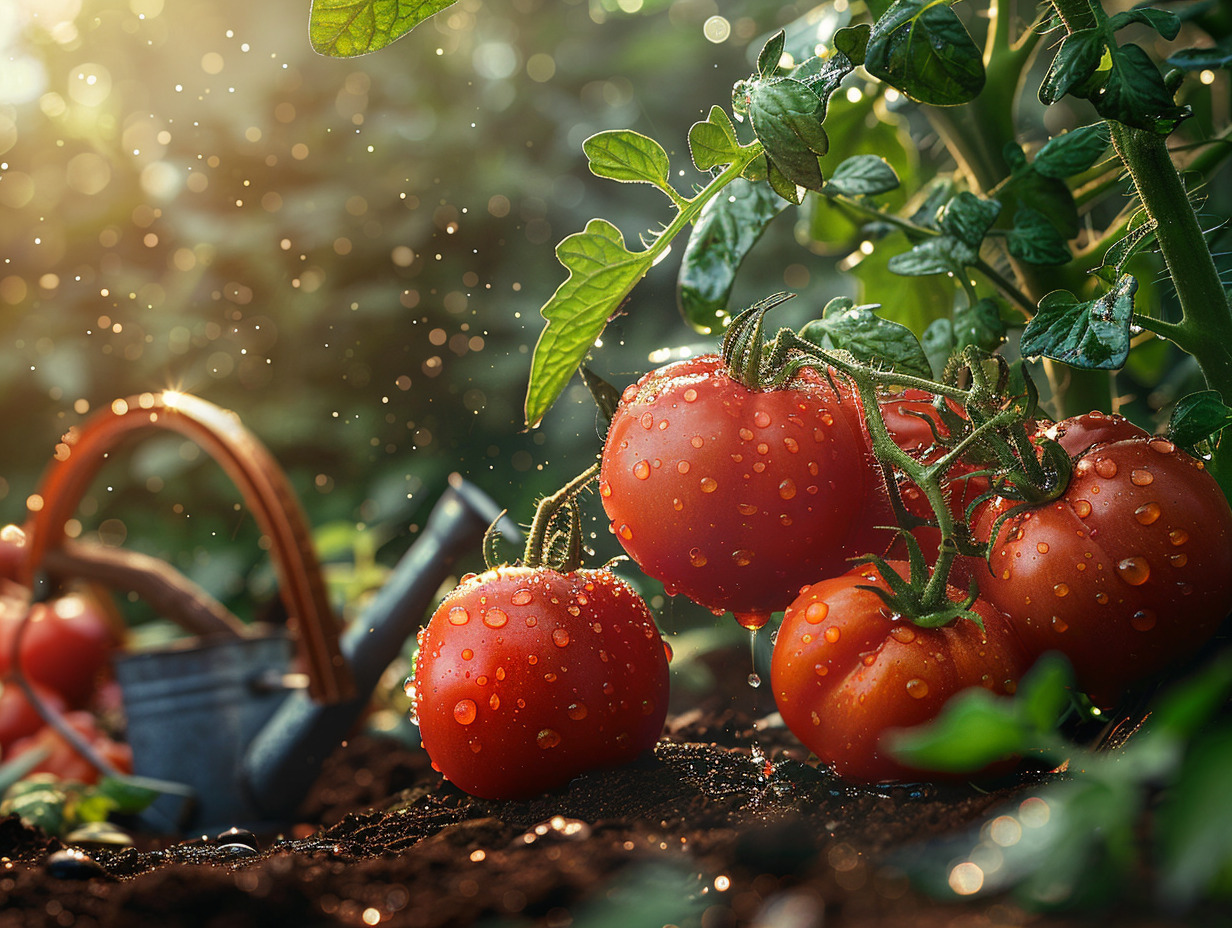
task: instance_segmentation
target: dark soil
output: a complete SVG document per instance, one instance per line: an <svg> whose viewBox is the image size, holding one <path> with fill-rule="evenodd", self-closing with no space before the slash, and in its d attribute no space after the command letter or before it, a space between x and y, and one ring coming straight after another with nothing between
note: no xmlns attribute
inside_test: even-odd
<svg viewBox="0 0 1232 928"><path fill-rule="evenodd" d="M632 766L577 778L564 790L527 802L484 802L458 791L432 772L422 751L369 735L355 737L331 758L301 812L301 823L281 833L224 839L136 837L136 846L119 849L83 848L85 856L65 859L64 844L12 818L0 820L0 926L217 926L221 928L336 925L645 928L662 926L824 928L1048 926L1175 924L1130 911L1066 916L1031 914L1004 898L942 903L922 895L899 866L905 848L915 855L945 853L928 842L982 822L993 809L1018 800L1030 776L988 792L969 786L853 789L810 764L790 735L717 703L673 716L656 750Z"/></svg>

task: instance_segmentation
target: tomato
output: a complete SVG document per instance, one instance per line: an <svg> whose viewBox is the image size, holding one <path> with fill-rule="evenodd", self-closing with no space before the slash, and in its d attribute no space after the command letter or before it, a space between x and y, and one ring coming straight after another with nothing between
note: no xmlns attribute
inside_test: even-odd
<svg viewBox="0 0 1232 928"><path fill-rule="evenodd" d="M872 462L858 404L848 392L838 396L824 377L806 368L784 388L754 391L733 380L719 356L705 355L655 370L624 391L605 440L599 486L603 506L623 547L647 574L661 581L669 593L682 593L719 615L730 609L746 627L761 627L772 612L784 609L804 582L848 569L847 559L888 543L874 527L887 524L886 494L880 471Z"/></svg>
<svg viewBox="0 0 1232 928"><path fill-rule="evenodd" d="M88 783L97 783L102 774L57 732L48 726L33 735L20 739L13 744L5 759L12 760L32 750L45 749L49 754L29 773L49 773L60 779ZM65 721L86 739L102 758L122 773L132 773L132 755L128 745L114 741L100 729L95 718L88 712L79 710L64 714Z"/></svg>
<svg viewBox="0 0 1232 928"><path fill-rule="evenodd" d="M423 744L437 770L464 791L486 798L525 798L561 786L584 771L628 763L655 744L663 727L668 703L668 666L665 646L646 605L630 586L607 570L579 570L563 573L552 569L502 566L466 578L445 598L420 634L411 696Z"/></svg>
<svg viewBox="0 0 1232 928"><path fill-rule="evenodd" d="M15 581L20 576L27 546L27 537L24 530L20 526L11 523L0 527L0 578Z"/></svg>
<svg viewBox="0 0 1232 928"><path fill-rule="evenodd" d="M82 706L93 691L117 644L110 622L100 603L88 594L73 592L44 603L34 604L22 639L20 655L22 669L27 678L58 692L73 706ZM0 674L8 673L13 641L25 612L25 601L5 597L0 603Z"/></svg>
<svg viewBox="0 0 1232 928"><path fill-rule="evenodd" d="M1232 609L1232 510L1218 485L1201 464L1164 438L1152 437L1126 422L1112 423L1084 417L1059 424L1062 444L1086 448L1077 456L1069 485L1061 498L1004 521L991 551L990 568L975 571L984 598L1012 616L1017 634L1032 653L1061 650L1073 664L1077 681L1099 706L1112 706L1127 687L1198 651ZM996 515L1014 506L1007 500L995 500L978 516L976 533L987 539Z"/></svg>
<svg viewBox="0 0 1232 928"><path fill-rule="evenodd" d="M1059 422L1041 423L1036 436L1056 440L1072 458L1076 458L1096 445L1128 438L1149 437L1147 432L1120 415L1093 411L1082 415L1069 418Z"/></svg>
<svg viewBox="0 0 1232 928"><path fill-rule="evenodd" d="M804 588L785 613L771 657L771 684L780 715L797 738L841 777L864 782L929 779L936 776L902 764L887 753L882 738L887 731L923 724L936 716L949 698L968 687L981 686L1000 695L1012 694L1029 661L1003 615L979 598L971 608L983 619L983 630L973 621L962 618L940 628L924 628L893 612L877 594L860 586L887 587L876 567L865 566ZM903 577L907 575L905 564L890 562ZM951 587L948 594L956 601L962 598L959 589Z"/></svg>
<svg viewBox="0 0 1232 928"><path fill-rule="evenodd" d="M949 431L933 403L931 395L919 389L910 389L880 400L879 407L888 433L899 447L926 463L937 460L946 450L937 444L933 429L942 437L948 437ZM965 522L967 508L989 488L986 476L968 476L978 469L970 464L959 461L948 472L944 490L951 514L957 522ZM917 486L903 478L899 488L900 497L906 510L917 517L932 520L935 516L926 496ZM940 540L940 531L929 524L911 529L929 562L935 560ZM951 402L949 407L958 415L964 415L962 408Z"/></svg>
<svg viewBox="0 0 1232 928"><path fill-rule="evenodd" d="M29 700L24 690L15 682L0 683L0 757L4 756L16 741L36 733L46 724L43 718ZM62 713L67 708L63 698L54 691L33 682L32 687L41 700L55 711Z"/></svg>

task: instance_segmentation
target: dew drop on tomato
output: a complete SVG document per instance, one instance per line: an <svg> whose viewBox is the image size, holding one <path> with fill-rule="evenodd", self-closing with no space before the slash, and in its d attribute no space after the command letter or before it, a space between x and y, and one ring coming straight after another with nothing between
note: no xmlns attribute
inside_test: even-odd
<svg viewBox="0 0 1232 928"><path fill-rule="evenodd" d="M1108 603L1109 599L1108 595L1102 591L1095 594L1095 599L1097 603L1103 605Z"/></svg>
<svg viewBox="0 0 1232 928"><path fill-rule="evenodd" d="M481 752L482 748L482 744L476 739L472 739L469 743L469 747L472 753L477 754Z"/></svg>
<svg viewBox="0 0 1232 928"><path fill-rule="evenodd" d="M610 484L605 480L601 480L599 483L599 491L601 496L605 498L610 498L612 494L612 490Z"/></svg>
<svg viewBox="0 0 1232 928"><path fill-rule="evenodd" d="M559 733L550 728L541 730L536 737L536 743L540 749L550 749L559 745L561 741L561 737Z"/></svg>
<svg viewBox="0 0 1232 928"><path fill-rule="evenodd" d="M696 449L701 449L704 444L704 439L699 435L694 435L690 440L691 446Z"/></svg>
<svg viewBox="0 0 1232 928"><path fill-rule="evenodd" d="M674 657L674 652L670 643L665 638L662 642L666 659L670 663Z"/></svg>
<svg viewBox="0 0 1232 928"><path fill-rule="evenodd" d="M588 709L583 703L574 703L567 706L566 713L571 719L580 721L588 716Z"/></svg>
<svg viewBox="0 0 1232 928"><path fill-rule="evenodd" d="M1184 529L1175 529L1170 531L1168 536L1170 543L1174 546L1179 546L1184 544L1188 541L1189 535Z"/></svg>
<svg viewBox="0 0 1232 928"><path fill-rule="evenodd" d="M828 603L821 601L813 601L804 609L804 616L807 622L811 624L818 624L824 620L829 614L829 607Z"/></svg>
<svg viewBox="0 0 1232 928"><path fill-rule="evenodd" d="M1145 525L1150 525L1156 522L1159 518L1161 514L1161 508L1159 504L1155 502L1149 502L1137 508L1134 512L1134 516L1139 523Z"/></svg>
<svg viewBox="0 0 1232 928"><path fill-rule="evenodd" d="M1178 568L1183 567L1187 564L1188 558L1185 553L1178 553L1169 556L1169 561L1173 566Z"/></svg>
<svg viewBox="0 0 1232 928"><path fill-rule="evenodd" d="M708 561L706 557L700 548L695 547L689 550L690 563L696 567L702 567L706 565Z"/></svg>
<svg viewBox="0 0 1232 928"><path fill-rule="evenodd" d="M1041 554L1046 554L1050 549L1048 543L1044 542L1039 542L1036 546L1036 550Z"/></svg>
<svg viewBox="0 0 1232 928"><path fill-rule="evenodd" d="M702 478L699 484L701 492L706 493L711 493L715 491L718 485L716 480L713 478L708 476Z"/></svg>
<svg viewBox="0 0 1232 928"><path fill-rule="evenodd" d="M698 395L696 390L690 387L684 391L683 396L684 401L690 403L696 401Z"/></svg>
<svg viewBox="0 0 1232 928"><path fill-rule="evenodd" d="M627 541L633 539L633 534L631 528L626 524L622 524L617 531L617 534L623 539Z"/></svg>
<svg viewBox="0 0 1232 928"><path fill-rule="evenodd" d="M750 631L754 632L764 627L770 619L770 613L762 611L754 611L752 612L734 613L734 617L737 623L742 627Z"/></svg>
<svg viewBox="0 0 1232 928"><path fill-rule="evenodd" d="M767 428L771 423L771 417L765 410L758 410L754 415L753 420L755 425L760 428Z"/></svg>
<svg viewBox="0 0 1232 928"><path fill-rule="evenodd" d="M754 433L746 427L743 427L738 430L739 437L744 441L751 441L754 437Z"/></svg>
<svg viewBox="0 0 1232 928"><path fill-rule="evenodd" d="M737 549L731 553L732 559L737 566L747 566L753 561L753 553L746 549Z"/></svg>
<svg viewBox="0 0 1232 928"><path fill-rule="evenodd" d="M1063 633L1067 631L1069 626L1065 621L1058 616L1055 615L1051 617L1050 622L1052 629L1058 633Z"/></svg>
<svg viewBox="0 0 1232 928"><path fill-rule="evenodd" d="M466 648L461 651L461 656L464 661L469 661L474 657L474 653L472 649Z"/></svg>
<svg viewBox="0 0 1232 928"><path fill-rule="evenodd" d="M788 452L794 454L799 452L799 445L795 438L790 437L786 437L783 441L784 446Z"/></svg>
<svg viewBox="0 0 1232 928"><path fill-rule="evenodd" d="M1095 462L1095 471L1101 478L1110 479L1114 477L1118 471L1118 466L1116 462L1110 458L1101 458Z"/></svg>
<svg viewBox="0 0 1232 928"><path fill-rule="evenodd" d="M487 610L483 615L483 623L490 628L500 628L506 625L508 621L508 614L501 609L494 607Z"/></svg>
<svg viewBox="0 0 1232 928"><path fill-rule="evenodd" d="M789 500L795 497L797 493L797 489L795 483L790 478L786 478L780 484L778 490L780 497L785 500Z"/></svg>
<svg viewBox="0 0 1232 928"><path fill-rule="evenodd" d="M738 503L737 508L738 512L743 515L754 515L757 511L757 506L751 503Z"/></svg>
<svg viewBox="0 0 1232 928"><path fill-rule="evenodd" d="M906 644L915 641L917 636L913 629L907 625L897 625L891 630L890 634L896 641Z"/></svg>
<svg viewBox="0 0 1232 928"><path fill-rule="evenodd" d="M651 470L649 463L645 460L640 460L633 465L632 471L635 477L640 480L646 480L650 476Z"/></svg>
<svg viewBox="0 0 1232 928"><path fill-rule="evenodd" d="M1068 595L1070 591L1069 585L1063 582L1056 583L1053 588L1055 596L1064 597Z"/></svg>
<svg viewBox="0 0 1232 928"><path fill-rule="evenodd" d="M1131 482L1137 486L1149 486L1154 480L1153 474L1149 471L1144 469L1136 469L1131 472Z"/></svg>
<svg viewBox="0 0 1232 928"><path fill-rule="evenodd" d="M1149 447L1153 450L1159 453L1168 454L1174 452L1176 448L1175 444L1165 439L1156 438L1149 441Z"/></svg>
<svg viewBox="0 0 1232 928"><path fill-rule="evenodd" d="M906 683L906 690L909 696L916 699L921 699L927 696L929 691L928 684L923 680L919 678L913 678Z"/></svg>
<svg viewBox="0 0 1232 928"><path fill-rule="evenodd" d="M449 623L456 626L464 625L469 621L470 617L469 613L466 608L459 606L455 606L450 609L447 615Z"/></svg>
<svg viewBox="0 0 1232 928"><path fill-rule="evenodd" d="M1138 631L1148 631L1154 627L1156 623L1156 616L1154 612L1145 609L1136 611L1131 617L1130 622L1132 627Z"/></svg>
<svg viewBox="0 0 1232 928"><path fill-rule="evenodd" d="M689 471L691 466L689 462L685 460L678 461L676 468L677 472L682 475L686 475Z"/></svg>
<svg viewBox="0 0 1232 928"><path fill-rule="evenodd" d="M841 632L839 628L835 626L831 626L825 630L824 635L825 638L828 642L833 643L837 642L841 637Z"/></svg>
<svg viewBox="0 0 1232 928"><path fill-rule="evenodd" d="M490 709L497 710L500 705L500 697L494 693L489 698L488 702Z"/></svg>
<svg viewBox="0 0 1232 928"><path fill-rule="evenodd" d="M1116 565L1120 577L1127 583L1134 586L1140 586L1148 581L1150 574L1150 563L1142 556L1132 556L1122 560Z"/></svg>
<svg viewBox="0 0 1232 928"><path fill-rule="evenodd" d="M1089 501L1084 499L1080 499L1074 502L1074 511L1077 516L1081 518L1085 518L1091 514L1092 507Z"/></svg>
<svg viewBox="0 0 1232 928"><path fill-rule="evenodd" d="M453 708L453 714L456 721L462 725L469 725L474 722L477 716L477 707L474 701L468 698L465 698L458 701Z"/></svg>
<svg viewBox="0 0 1232 928"><path fill-rule="evenodd" d="M566 647L570 641L570 637L568 631L562 628L558 628L552 631L551 637L554 645L561 648Z"/></svg>

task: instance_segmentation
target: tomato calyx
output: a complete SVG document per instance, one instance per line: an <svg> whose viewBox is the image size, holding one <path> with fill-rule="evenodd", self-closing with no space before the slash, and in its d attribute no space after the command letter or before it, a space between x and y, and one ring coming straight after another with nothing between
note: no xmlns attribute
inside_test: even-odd
<svg viewBox="0 0 1232 928"><path fill-rule="evenodd" d="M972 620L983 630L983 619L972 608L979 595L979 589L974 578L970 581L967 593L961 600L951 600L947 594L947 574L929 569L918 541L909 532L902 530L902 538L907 551L908 577L904 578L885 558L874 554L864 555L856 560L876 567L889 589L874 585L858 585L857 588L873 592L881 598L892 612L922 628L940 628L962 619Z"/></svg>
<svg viewBox="0 0 1232 928"><path fill-rule="evenodd" d="M547 568L563 573L573 573L582 566L582 537L581 512L576 498L599 474L600 465L596 462L556 492L540 500L530 527L520 563L527 568ZM501 562L494 548L499 536L497 526L507 513L503 511L484 534L483 549L486 564L491 570ZM560 525L562 516L566 522Z"/></svg>

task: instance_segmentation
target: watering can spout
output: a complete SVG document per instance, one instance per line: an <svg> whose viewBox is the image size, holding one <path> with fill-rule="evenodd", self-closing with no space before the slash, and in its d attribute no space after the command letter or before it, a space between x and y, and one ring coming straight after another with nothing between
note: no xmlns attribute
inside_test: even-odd
<svg viewBox="0 0 1232 928"><path fill-rule="evenodd" d="M430 515L419 537L395 567L372 602L341 636L341 656L348 662L358 696L328 705L317 701L301 690L288 696L249 745L244 758L241 780L252 808L268 820L286 820L293 814L315 781L324 760L345 738L363 712L376 683L407 640L418 629L441 584L446 580L460 556L476 549L489 526L495 524L504 537L516 538L520 531L485 493L455 475Z"/></svg>

